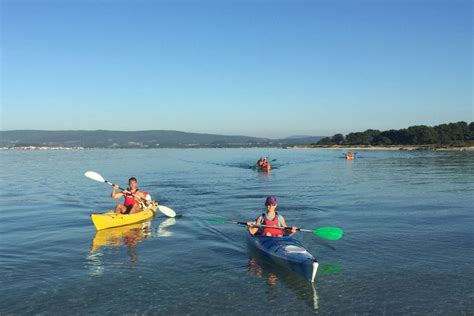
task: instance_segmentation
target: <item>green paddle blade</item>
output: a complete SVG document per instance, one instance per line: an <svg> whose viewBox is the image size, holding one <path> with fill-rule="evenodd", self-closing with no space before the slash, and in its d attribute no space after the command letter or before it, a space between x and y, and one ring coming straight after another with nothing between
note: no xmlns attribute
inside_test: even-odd
<svg viewBox="0 0 474 316"><path fill-rule="evenodd" d="M335 227L321 227L312 231L314 235L315 235L322 238L330 240L336 240L340 239L343 235L343 231L341 228Z"/></svg>
<svg viewBox="0 0 474 316"><path fill-rule="evenodd" d="M208 219L204 219L211 222L222 223L228 223L228 221L224 219L212 218Z"/></svg>
<svg viewBox="0 0 474 316"><path fill-rule="evenodd" d="M339 264L320 264L319 266L318 273L326 274L330 274L339 273L343 271L342 266Z"/></svg>

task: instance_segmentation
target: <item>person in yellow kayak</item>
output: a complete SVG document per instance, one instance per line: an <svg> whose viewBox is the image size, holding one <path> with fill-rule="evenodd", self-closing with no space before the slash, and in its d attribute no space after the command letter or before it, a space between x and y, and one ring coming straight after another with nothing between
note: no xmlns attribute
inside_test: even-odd
<svg viewBox="0 0 474 316"><path fill-rule="evenodd" d="M291 235L297 232L297 227L291 227L291 231L277 228L261 227L254 227L260 225L280 227L287 227L285 219L282 215L276 212L277 204L277 200L275 196L268 196L265 201L265 205L267 209L266 212L259 216L255 222L248 221L247 224L250 234L254 235L271 236L281 237L284 235Z"/></svg>
<svg viewBox="0 0 474 316"><path fill-rule="evenodd" d="M124 197L125 199L124 203L117 203L115 209L115 213L120 214L133 214L141 211L140 204L140 200L142 199L150 201L151 198L148 192L143 192L139 190L137 186L138 184L137 180L134 176L129 179L129 186L126 191L116 192L119 188L118 185L114 185L111 195L112 199L118 199Z"/></svg>

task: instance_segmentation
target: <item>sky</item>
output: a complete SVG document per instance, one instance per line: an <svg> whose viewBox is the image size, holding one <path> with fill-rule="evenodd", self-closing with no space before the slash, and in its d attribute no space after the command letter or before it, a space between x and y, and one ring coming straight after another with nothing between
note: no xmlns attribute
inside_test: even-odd
<svg viewBox="0 0 474 316"><path fill-rule="evenodd" d="M403 128L413 125L432 125L460 121L473 121L473 4L467 0L254 0L189 1L115 0L1 0L1 130L28 129L59 130L154 130L158 129L266 137L284 137L294 135L329 135L374 129L382 130Z"/></svg>

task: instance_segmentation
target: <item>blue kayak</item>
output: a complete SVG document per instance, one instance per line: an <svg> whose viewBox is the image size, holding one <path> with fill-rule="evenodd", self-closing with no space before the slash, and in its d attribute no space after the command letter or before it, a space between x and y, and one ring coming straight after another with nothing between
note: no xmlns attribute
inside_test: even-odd
<svg viewBox="0 0 474 316"><path fill-rule="evenodd" d="M311 282L315 282L314 281L318 267L318 262L304 247L299 241L290 236L279 237L261 236L255 236L248 233L249 244L257 249L269 259L279 265L287 268L299 274Z"/></svg>

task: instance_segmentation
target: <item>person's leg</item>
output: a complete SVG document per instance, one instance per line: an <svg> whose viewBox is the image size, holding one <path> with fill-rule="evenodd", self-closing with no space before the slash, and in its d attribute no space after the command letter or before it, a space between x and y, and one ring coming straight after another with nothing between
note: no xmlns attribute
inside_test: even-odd
<svg viewBox="0 0 474 316"><path fill-rule="evenodd" d="M134 204L129 213L130 214L132 214L137 213L141 211L139 204L137 203L138 204Z"/></svg>
<svg viewBox="0 0 474 316"><path fill-rule="evenodd" d="M124 213L125 209L126 209L125 206L121 203L117 203L115 208L115 212L116 214L120 214Z"/></svg>

